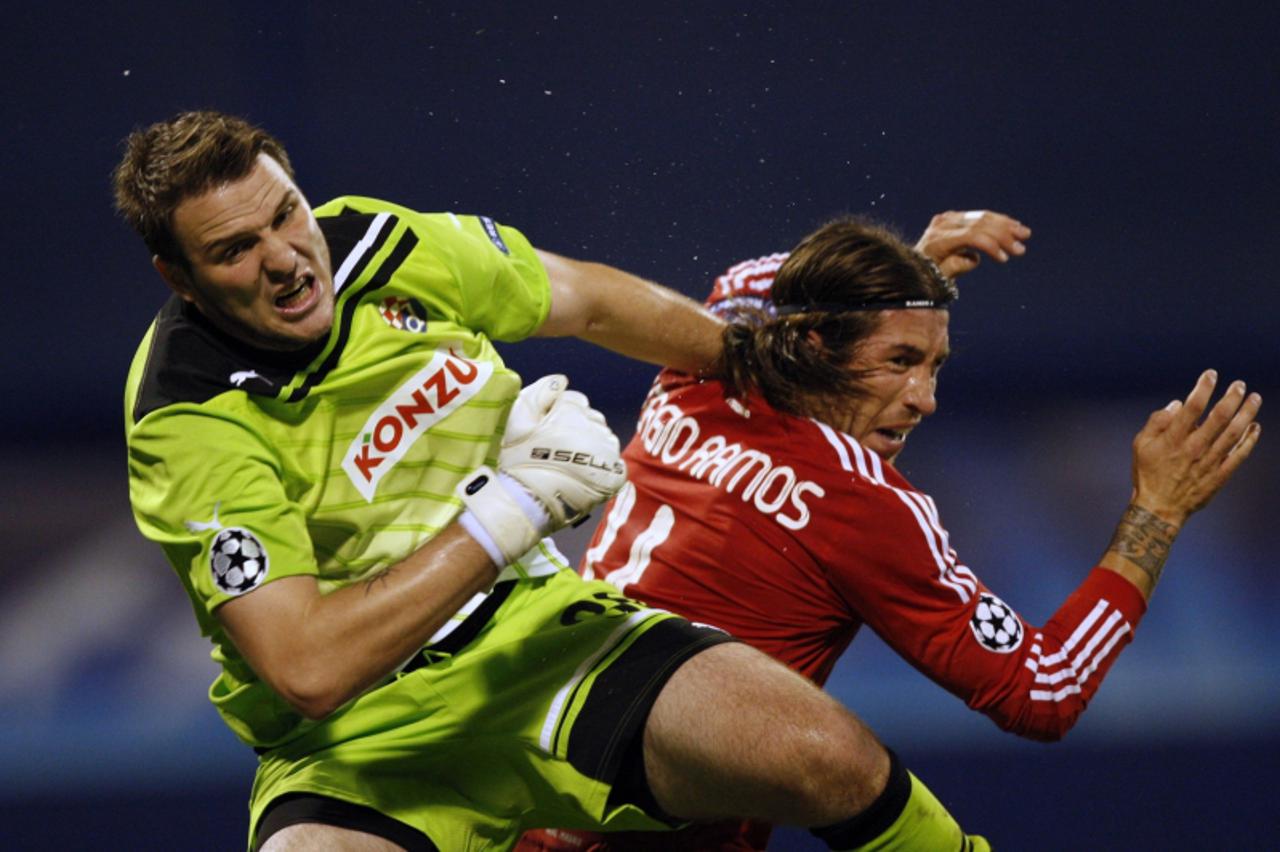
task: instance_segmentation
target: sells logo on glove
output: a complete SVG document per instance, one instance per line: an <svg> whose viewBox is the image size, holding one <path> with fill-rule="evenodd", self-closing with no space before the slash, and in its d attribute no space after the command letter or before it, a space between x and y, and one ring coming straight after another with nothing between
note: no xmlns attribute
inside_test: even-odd
<svg viewBox="0 0 1280 852"><path fill-rule="evenodd" d="M625 473L625 468L621 460L601 461L589 452L547 448L543 447L533 447L530 453L530 457L536 460L549 460L559 462L567 462L597 469L616 474Z"/></svg>

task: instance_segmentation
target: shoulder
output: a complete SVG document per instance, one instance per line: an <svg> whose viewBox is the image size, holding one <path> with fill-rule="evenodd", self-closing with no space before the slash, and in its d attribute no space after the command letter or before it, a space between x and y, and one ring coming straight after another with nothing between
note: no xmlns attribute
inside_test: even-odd
<svg viewBox="0 0 1280 852"><path fill-rule="evenodd" d="M130 423L137 423L152 412L177 403L202 404L228 391L274 396L290 379L298 369L315 355L313 348L287 353L270 352L250 347L217 330L196 309L175 295L161 308L141 345L131 368L126 414Z"/></svg>
<svg viewBox="0 0 1280 852"><path fill-rule="evenodd" d="M745 310L769 310L771 306L771 290L774 279L783 262L787 259L789 253L775 253L739 262L730 267L715 280L711 293L705 303L712 311L727 318L732 318Z"/></svg>
<svg viewBox="0 0 1280 852"><path fill-rule="evenodd" d="M489 216L477 214L461 214L447 211L425 212L380 199L352 195L338 197L314 208L313 212L328 237L331 232L355 233L361 231L361 222L367 228L378 222L403 222L414 232L427 239L429 244L437 247L455 244L493 249L503 255L510 255L509 235L514 235L523 239L518 230L508 225L501 225Z"/></svg>

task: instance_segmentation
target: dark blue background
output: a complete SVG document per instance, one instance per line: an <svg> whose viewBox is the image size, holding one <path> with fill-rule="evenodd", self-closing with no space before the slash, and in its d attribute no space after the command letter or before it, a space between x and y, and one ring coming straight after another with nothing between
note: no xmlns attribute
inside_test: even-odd
<svg viewBox="0 0 1280 852"><path fill-rule="evenodd" d="M250 761L221 728L200 694L212 672L179 589L158 554L129 527L120 436L122 381L135 345L166 293L141 244L112 214L108 177L128 130L191 107L243 113L283 138L311 201L347 193L381 196L424 209L484 213L521 228L541 248L621 266L701 298L716 273L741 258L785 249L830 215L866 212L915 235L935 210L988 207L1014 213L1035 230L1028 256L1004 269L989 262L964 282L937 418L913 440L902 467L937 498L962 555L988 583L1037 624L1047 618L1103 547L1127 494L1127 443L1150 409L1186 392L1201 369L1213 366L1280 402L1280 322L1274 290L1280 124L1280 17L1272 3L1168 4L743 3L627 4L247 3L28 4L9 11L0 39L3 77L5 293L0 464L8 555L0 569L0 757L5 765L0 832L31 848L147 848L212 848L239 844ZM1262 848L1278 826L1270 780L1280 742L1275 524L1277 459L1270 436L1232 486L1184 533L1148 619L1076 733L1053 748L1013 742L867 640L856 643L830 689L871 721L967 822L1011 848ZM507 350L525 375L564 369L625 433L652 371L572 342L540 341ZM800 835L785 834L777 848L806 848Z"/></svg>

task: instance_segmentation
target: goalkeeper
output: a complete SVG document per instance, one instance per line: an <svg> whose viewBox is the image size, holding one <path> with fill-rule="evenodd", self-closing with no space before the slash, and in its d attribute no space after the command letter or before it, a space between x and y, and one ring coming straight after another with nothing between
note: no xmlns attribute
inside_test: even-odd
<svg viewBox="0 0 1280 852"><path fill-rule="evenodd" d="M640 359L696 371L718 355L720 322L692 302L616 270L536 251L519 232L484 217L421 213L369 198L343 197L312 209L295 184L287 156L276 139L232 116L190 112L131 134L115 177L117 207L145 240L155 268L173 291L140 344L126 383L126 421L131 502L141 531L162 546L187 591L220 669L209 695L225 722L260 758L250 799L249 845L256 849L454 850L509 847L525 826L550 825L596 830L659 829L689 820L736 816L809 826L833 848L948 850L981 848L858 720L804 679L719 631L638 605L604 583L582 581L544 535L580 518L624 483L617 441L587 400L553 375L522 388L490 341L572 334Z"/></svg>

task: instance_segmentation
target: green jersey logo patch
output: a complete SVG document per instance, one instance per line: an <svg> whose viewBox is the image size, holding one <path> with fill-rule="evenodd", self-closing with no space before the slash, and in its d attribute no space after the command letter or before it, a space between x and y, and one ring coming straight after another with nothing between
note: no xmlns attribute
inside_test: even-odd
<svg viewBox="0 0 1280 852"><path fill-rule="evenodd" d="M392 296L384 299L379 307L380 314L391 328L416 333L425 333L427 329L427 312L424 306L416 299L396 296Z"/></svg>

